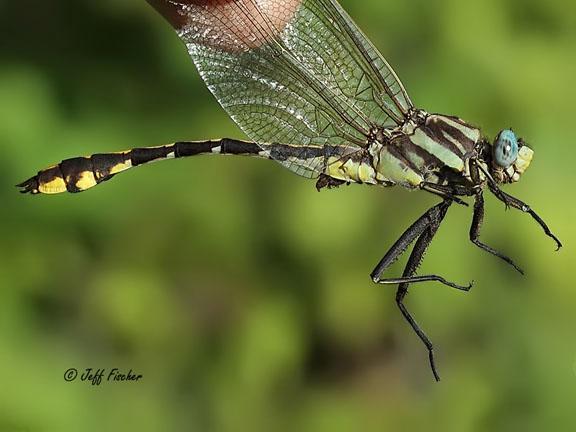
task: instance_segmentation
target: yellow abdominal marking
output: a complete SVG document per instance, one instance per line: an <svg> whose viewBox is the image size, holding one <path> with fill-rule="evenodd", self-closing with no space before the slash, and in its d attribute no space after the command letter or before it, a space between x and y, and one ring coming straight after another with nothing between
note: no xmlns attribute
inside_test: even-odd
<svg viewBox="0 0 576 432"><path fill-rule="evenodd" d="M79 174L79 178L76 182L75 185L78 189L83 190L89 189L97 184L96 179L91 171L84 171ZM67 183L69 184L72 179L67 177Z"/></svg>
<svg viewBox="0 0 576 432"><path fill-rule="evenodd" d="M61 193L67 191L66 184L62 177L55 177L48 182L43 183L39 185L38 192L45 194L56 194Z"/></svg>
<svg viewBox="0 0 576 432"><path fill-rule="evenodd" d="M124 171L132 167L132 164L130 160L127 160L126 162L118 164L115 165L110 168L109 173L111 175Z"/></svg>
<svg viewBox="0 0 576 432"><path fill-rule="evenodd" d="M378 183L376 181L376 173L373 167L365 163L361 163L358 167L358 174L359 180L363 183L374 184Z"/></svg>
<svg viewBox="0 0 576 432"><path fill-rule="evenodd" d="M333 156L328 159L326 170L326 174L333 178L349 182L377 184L376 177L376 173L373 167L364 162L353 161L352 159L340 156Z"/></svg>

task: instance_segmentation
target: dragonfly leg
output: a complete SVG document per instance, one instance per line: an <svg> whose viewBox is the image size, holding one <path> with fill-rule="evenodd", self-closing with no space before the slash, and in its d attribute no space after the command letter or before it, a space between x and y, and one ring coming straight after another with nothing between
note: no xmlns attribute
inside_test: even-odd
<svg viewBox="0 0 576 432"><path fill-rule="evenodd" d="M408 228L392 246L371 273L371 278L375 283L384 284L390 284L413 283L431 281L436 281L456 289L467 291L471 288L471 284L467 286L463 286L447 281L442 276L432 275L413 276L414 271L409 275L404 275L399 278L381 278L383 272L395 262L417 238L421 237L428 229L433 229L432 237L435 234L449 207L453 202L450 200L446 200L430 209Z"/></svg>
<svg viewBox="0 0 576 432"><path fill-rule="evenodd" d="M461 286L448 282L436 275L424 276L413 276L422 260L423 256L439 227L452 201L446 200L431 208L410 227L402 235L391 248L373 271L371 275L374 282L388 284L399 284L396 295L396 302L403 316L426 347L428 352L430 366L436 381L440 380L435 363L433 344L412 316L403 302L408 292L409 283L427 281L439 281L447 285L467 292L472 286ZM389 279L380 279L381 275L405 250L416 239L415 244L401 278Z"/></svg>
<svg viewBox="0 0 576 432"><path fill-rule="evenodd" d="M422 189L427 191L444 199L449 199L461 205L468 207L468 203L467 203L456 196L455 193L461 192L454 188L449 186L438 185L433 183L429 183L425 182L420 187ZM465 195L465 193L461 193L461 195Z"/></svg>
<svg viewBox="0 0 576 432"><path fill-rule="evenodd" d="M402 314L419 338L427 348L430 366L436 382L440 380L435 364L434 349L433 344L412 316L403 302L408 292L409 282L403 282L398 287L396 295L396 302ZM432 222L423 232L416 242L403 273L403 277L411 277L415 272L420 263L425 252L432 240L441 222L443 215L441 217Z"/></svg>
<svg viewBox="0 0 576 432"><path fill-rule="evenodd" d="M431 341L426 334L420 327L409 311L404 303L404 300L408 292L409 283L406 282L399 285L396 295L396 303L402 314L413 330L426 347L428 354L430 366L433 374L436 381L441 381L435 364L434 347Z"/></svg>
<svg viewBox="0 0 576 432"><path fill-rule="evenodd" d="M480 231L484 218L484 199L481 191L476 194L474 206L474 212L469 234L471 242L480 248L489 253L503 260L515 268L519 273L524 274L523 270L513 262L513 260L487 245L483 243L479 240Z"/></svg>
<svg viewBox="0 0 576 432"><path fill-rule="evenodd" d="M534 220L541 226L547 236L551 237L556 243L557 249L558 250L562 247L562 243L560 241L550 230L547 225L539 215L526 204L520 200L506 193L499 189L497 185L490 182L488 182L490 189L499 200L506 204L506 206L510 206L522 211L531 215Z"/></svg>

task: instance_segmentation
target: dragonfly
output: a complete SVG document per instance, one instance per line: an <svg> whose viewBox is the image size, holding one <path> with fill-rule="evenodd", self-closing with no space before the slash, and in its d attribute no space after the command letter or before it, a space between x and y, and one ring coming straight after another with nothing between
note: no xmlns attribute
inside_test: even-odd
<svg viewBox="0 0 576 432"><path fill-rule="evenodd" d="M456 116L431 113L415 106L394 70L336 0L147 0L171 25L185 46L205 84L228 114L250 140L224 138L199 141L182 141L160 146L71 158L45 169L19 185L22 193L43 194L85 191L130 168L157 161L207 154L252 156L276 161L296 174L315 180L318 191L352 183L383 187L399 186L411 190L425 191L438 197L439 202L424 213L393 244L371 273L373 283L397 286L396 303L403 316L427 349L430 367L435 379L439 380L432 343L404 304L409 285L432 281L466 292L473 286L453 283L435 274L416 274L424 255L452 204L467 205L466 198L475 200L469 238L474 245L506 262L522 274L522 269L510 258L482 242L479 237L484 217L483 192L487 189L507 206L529 214L554 241L558 250L563 246L543 220L529 205L503 191L500 186L518 182L533 160L533 151L512 129L503 129L492 142L475 126ZM401 277L384 277L384 272L413 245Z"/></svg>

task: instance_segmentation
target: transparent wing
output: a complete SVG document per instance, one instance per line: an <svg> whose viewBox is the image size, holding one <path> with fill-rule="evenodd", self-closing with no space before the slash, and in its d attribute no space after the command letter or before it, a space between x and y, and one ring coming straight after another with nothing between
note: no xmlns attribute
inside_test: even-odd
<svg viewBox="0 0 576 432"><path fill-rule="evenodd" d="M178 31L204 81L226 111L247 135L256 142L310 146L341 145L362 147L366 145L366 138L373 127L390 127L401 123L412 104L401 83L389 65L337 3L332 0L147 0L164 14ZM320 160L312 165L296 155L290 161L279 161L298 174L310 177L317 176L323 168Z"/></svg>

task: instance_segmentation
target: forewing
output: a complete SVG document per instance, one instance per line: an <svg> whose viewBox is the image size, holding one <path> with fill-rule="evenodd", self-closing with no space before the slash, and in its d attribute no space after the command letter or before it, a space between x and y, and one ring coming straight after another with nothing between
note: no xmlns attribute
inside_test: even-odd
<svg viewBox="0 0 576 432"><path fill-rule="evenodd" d="M336 2L330 0L147 0L170 21L184 42L202 77L222 106L247 135L256 142L309 146L342 145L363 147L367 136L373 127L390 127L400 123L412 105L402 85L389 65ZM321 163L299 163L297 155L288 161L279 161L299 174L310 177L318 175L322 169Z"/></svg>

